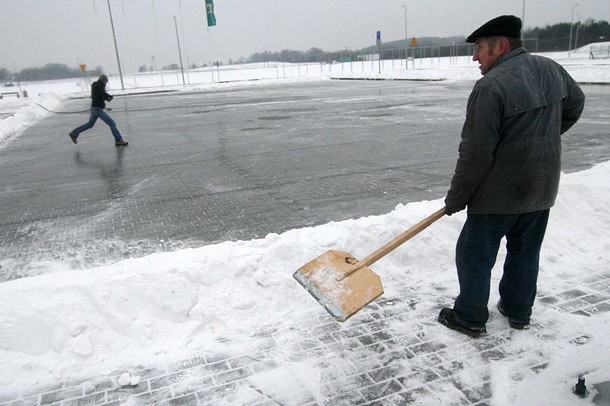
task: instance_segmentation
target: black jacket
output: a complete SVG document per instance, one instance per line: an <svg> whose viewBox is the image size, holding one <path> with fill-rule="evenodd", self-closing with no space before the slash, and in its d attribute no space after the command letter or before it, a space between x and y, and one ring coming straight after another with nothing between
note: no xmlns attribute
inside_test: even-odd
<svg viewBox="0 0 610 406"><path fill-rule="evenodd" d="M531 55L524 48L519 48L500 58L487 74L476 83L468 101L466 119L462 131L458 161L445 202L449 212L461 211L468 205L468 212L475 214L517 214L547 209L553 206L558 190L561 167L561 135L577 122L583 109L585 98L579 86L559 64L547 58Z"/></svg>
<svg viewBox="0 0 610 406"><path fill-rule="evenodd" d="M92 101L91 106L100 108L105 109L105 101L110 101L114 98L105 91L106 84L102 81L98 80L93 82L91 86L91 95Z"/></svg>

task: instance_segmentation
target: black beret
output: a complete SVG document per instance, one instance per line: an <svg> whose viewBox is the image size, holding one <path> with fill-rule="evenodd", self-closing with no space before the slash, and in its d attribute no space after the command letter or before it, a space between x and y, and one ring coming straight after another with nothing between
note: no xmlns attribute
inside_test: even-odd
<svg viewBox="0 0 610 406"><path fill-rule="evenodd" d="M511 38L520 38L522 25L521 19L512 15L504 15L495 18L485 23L471 34L465 41L469 43L474 43L479 38L498 36L503 36Z"/></svg>

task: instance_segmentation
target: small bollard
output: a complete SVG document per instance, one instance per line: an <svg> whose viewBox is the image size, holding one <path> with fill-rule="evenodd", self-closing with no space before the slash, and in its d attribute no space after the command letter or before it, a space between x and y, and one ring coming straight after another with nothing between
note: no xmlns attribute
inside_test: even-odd
<svg viewBox="0 0 610 406"><path fill-rule="evenodd" d="M574 393L579 396L581 397L585 397L586 395L586 391L585 378L579 375L577 384L575 386Z"/></svg>

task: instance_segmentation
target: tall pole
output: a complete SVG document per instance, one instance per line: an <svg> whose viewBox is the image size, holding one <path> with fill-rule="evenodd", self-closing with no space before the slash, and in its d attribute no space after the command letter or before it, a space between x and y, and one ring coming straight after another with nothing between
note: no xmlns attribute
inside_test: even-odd
<svg viewBox="0 0 610 406"><path fill-rule="evenodd" d="M185 39L184 32L184 26L183 24L180 28L180 35L182 39L182 46L187 46L187 43ZM189 74L190 66L189 58L187 52L187 63L186 76L188 80L189 78L189 85L190 83L190 78ZM184 21L181 5L181 2L182 1L178 0L179 10L181 22L182 25ZM188 46L186 51L188 52Z"/></svg>
<svg viewBox="0 0 610 406"><path fill-rule="evenodd" d="M523 0L522 11L522 25L521 38L523 41L524 37L523 34L525 26L525 0Z"/></svg>
<svg viewBox="0 0 610 406"><path fill-rule="evenodd" d="M578 3L572 5L571 19L570 28L569 44L568 51L568 58L570 58L571 51L572 47L572 35L573 27L574 11L575 7L579 5Z"/></svg>
<svg viewBox="0 0 610 406"><path fill-rule="evenodd" d="M580 15L577 15L576 31L574 45L574 49L577 49L578 39L580 24Z"/></svg>
<svg viewBox="0 0 610 406"><path fill-rule="evenodd" d="M407 32L407 6L405 2L405 5L400 6L405 9L404 10L404 28L406 45L405 46L405 64L407 70L408 68L408 52L409 42Z"/></svg>
<svg viewBox="0 0 610 406"><path fill-rule="evenodd" d="M180 42L177 25L176 19L175 15L174 17L175 26L176 32L177 40L179 55L181 70L182 75L183 85L185 85L185 81L183 65L181 53Z"/></svg>
<svg viewBox="0 0 610 406"><path fill-rule="evenodd" d="M157 22L156 13L155 2L156 1L152 0L153 14L154 19L155 35L156 42L157 54L160 55L159 44L158 32L157 27ZM158 70L156 65L155 64L155 69L156 69L160 72L162 86L164 86L164 82L163 69Z"/></svg>
<svg viewBox="0 0 610 406"><path fill-rule="evenodd" d="M121 82L122 90L125 90L122 72L121 67L119 54L118 49L115 32L111 8L109 0L107 0L112 30L117 61L119 72Z"/></svg>

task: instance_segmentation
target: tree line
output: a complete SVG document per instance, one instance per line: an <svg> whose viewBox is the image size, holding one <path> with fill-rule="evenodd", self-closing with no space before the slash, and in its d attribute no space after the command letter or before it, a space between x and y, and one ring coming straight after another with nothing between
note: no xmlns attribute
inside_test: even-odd
<svg viewBox="0 0 610 406"><path fill-rule="evenodd" d="M65 64L53 63L47 63L44 67L26 68L17 73L11 72L4 68L0 68L0 81L7 81L11 80L18 81L34 81L51 80L72 78L81 77L84 75L80 68L71 68ZM101 67L97 67L92 70L88 70L88 75L100 75L104 72Z"/></svg>
<svg viewBox="0 0 610 406"><path fill-rule="evenodd" d="M560 23L543 27L537 27L523 30L523 35L526 48L533 52L567 51L570 40L570 28L572 28L572 50L577 46L602 41L610 41L610 24L605 20L596 21L590 18L581 23ZM235 63L247 63L280 61L297 63L310 62L323 62L356 60L359 55L377 53L381 50L383 55L384 51L395 50L402 50L404 58L405 40L384 42L381 46L374 45L355 51L346 49L341 51L325 52L318 48L313 48L307 51L284 50L277 52L266 52L253 54L247 59L241 58ZM456 36L452 37L433 37L417 38L417 45L409 48L426 47L442 47L439 56L464 55L471 53L471 49L465 46L452 48L452 45L465 44L465 36ZM384 52L389 57L395 57L395 53Z"/></svg>
<svg viewBox="0 0 610 406"><path fill-rule="evenodd" d="M570 40L570 33L572 29L572 49L580 45L603 41L610 41L610 26L609 21L588 19L582 23L560 23L543 27L537 27L524 30L525 46L531 51L538 52L567 51ZM379 52L380 47L382 51L405 49L405 40L386 42L379 47L375 45L358 50L343 50L327 52L315 47L305 51L290 50L286 49L278 52L267 51L254 53L247 58L240 58L235 61L230 59L229 64L272 62L281 61L285 62L298 63L345 61L357 60L359 55ZM0 68L0 80L5 82L10 80L33 81L49 80L82 77L84 73L78 68L71 68L64 64L50 63L40 68L27 68L17 72L11 72L4 68ZM436 46L443 47L439 51L439 56L456 55L465 55L471 52L469 47L458 47L452 48L450 44L465 44L465 37L431 37L417 39L417 45L411 48ZM104 72L100 66L88 71L88 75L99 75ZM171 64L162 69L179 69L179 64ZM141 65L140 72L149 70L145 65ZM388 53L390 58L396 55ZM190 68L197 68L193 63Z"/></svg>
<svg viewBox="0 0 610 406"><path fill-rule="evenodd" d="M524 31L524 37L527 38L537 39L538 43L538 52L567 51L570 40L570 32L572 27L572 49L587 44L603 41L610 41L610 25L608 21L588 19L583 24L577 23L572 25L567 22L539 28L538 27Z"/></svg>

